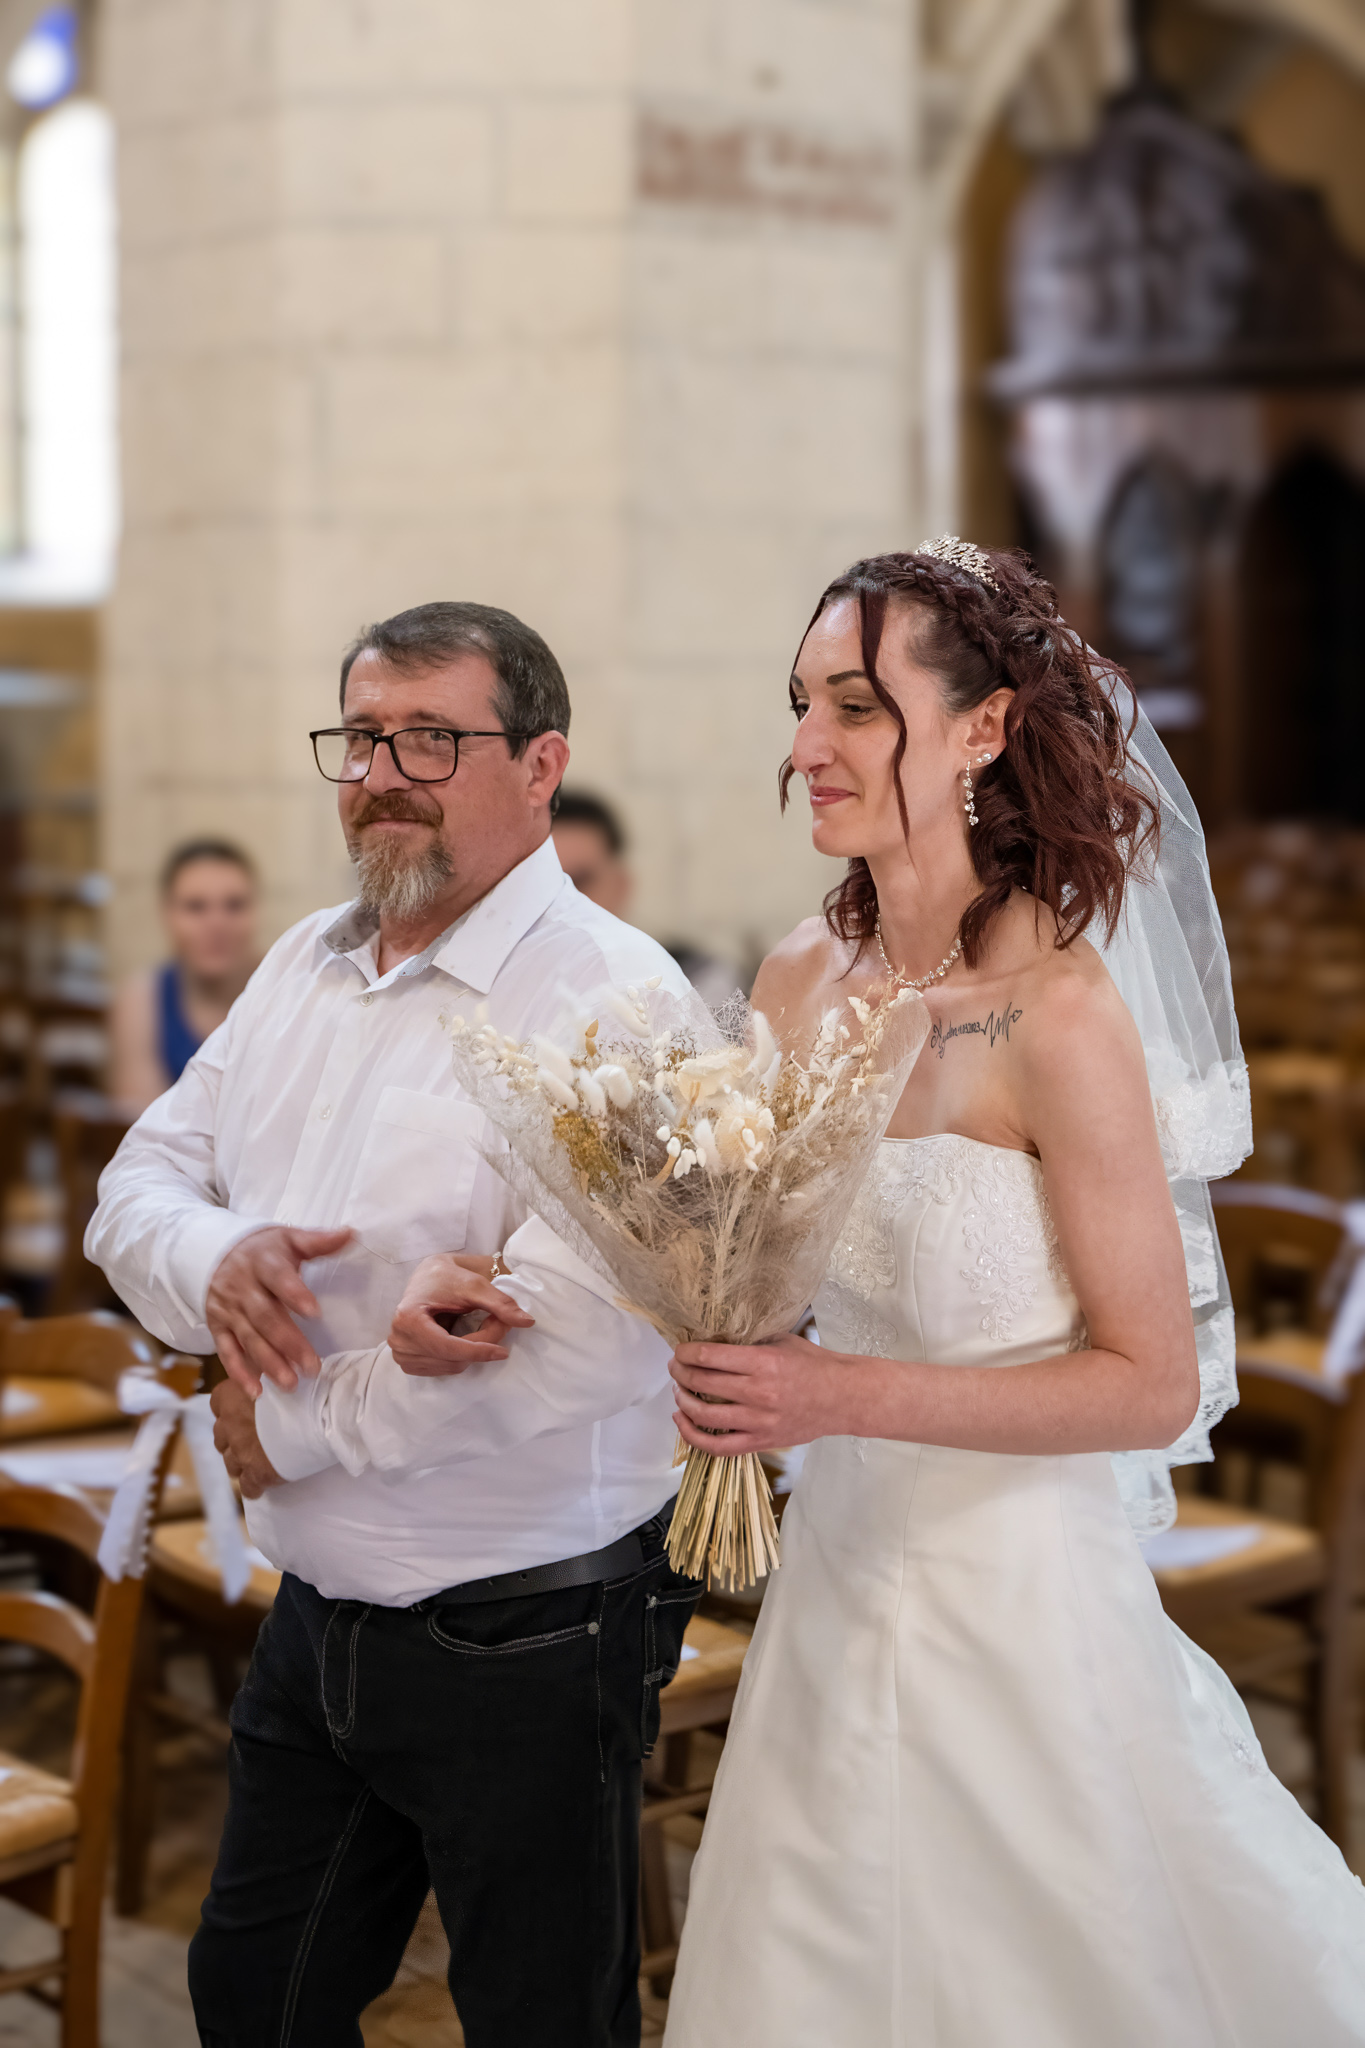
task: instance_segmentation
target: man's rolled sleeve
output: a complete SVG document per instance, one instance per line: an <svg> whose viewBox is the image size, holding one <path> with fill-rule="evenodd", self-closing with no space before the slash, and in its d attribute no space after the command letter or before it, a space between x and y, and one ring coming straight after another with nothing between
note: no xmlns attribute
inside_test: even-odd
<svg viewBox="0 0 1365 2048"><path fill-rule="evenodd" d="M319 1413L324 1384L323 1377L301 1378L293 1389L287 1392L265 1379L255 1410L256 1433L266 1457L284 1481L304 1479L337 1463L337 1456L322 1428ZM330 1363L338 1365L355 1354L342 1354Z"/></svg>
<svg viewBox="0 0 1365 2048"><path fill-rule="evenodd" d="M164 1247L154 1255L154 1268L158 1257L164 1262L164 1291L182 1305L186 1316L192 1316L205 1341L204 1349L213 1350L213 1340L205 1322L206 1295L214 1273L231 1250L246 1237L272 1226L270 1219L248 1217L223 1209L197 1209L184 1214L166 1229Z"/></svg>

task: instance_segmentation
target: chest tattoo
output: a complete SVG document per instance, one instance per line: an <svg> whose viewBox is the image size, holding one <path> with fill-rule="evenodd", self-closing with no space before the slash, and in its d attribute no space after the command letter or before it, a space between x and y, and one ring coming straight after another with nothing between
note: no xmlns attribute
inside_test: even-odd
<svg viewBox="0 0 1365 2048"><path fill-rule="evenodd" d="M1002 1038L1008 1044L1012 1026L1022 1015L1022 1009L1007 1007L998 1012L993 1009L983 1018L945 1025L937 1020L932 1024L929 1041L930 1049L942 1060L950 1042L956 1038L971 1036L983 1037L991 1048Z"/></svg>

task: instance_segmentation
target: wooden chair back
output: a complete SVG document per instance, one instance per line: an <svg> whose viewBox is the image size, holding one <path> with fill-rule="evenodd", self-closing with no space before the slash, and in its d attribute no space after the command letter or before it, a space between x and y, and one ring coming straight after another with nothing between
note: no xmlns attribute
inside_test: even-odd
<svg viewBox="0 0 1365 2048"><path fill-rule="evenodd" d="M24 1320L13 1314L0 1315L0 1381L13 1376L71 1378L112 1394L122 1373L133 1366L152 1366L158 1354L139 1327L129 1319L103 1310Z"/></svg>
<svg viewBox="0 0 1365 2048"><path fill-rule="evenodd" d="M1330 1551L1349 1546L1351 1528L1365 1498L1365 1373L1336 1381L1277 1365L1238 1359L1239 1402L1212 1431L1215 1466L1231 1452L1239 1452L1249 1465L1249 1507L1258 1507L1261 1475L1267 1465L1293 1466L1304 1472L1306 1518Z"/></svg>
<svg viewBox="0 0 1365 2048"><path fill-rule="evenodd" d="M1293 1183L1344 1201L1354 1193L1357 1168L1356 1135L1350 1128L1351 1093L1344 1060L1305 1051L1251 1056L1251 1107L1256 1149L1243 1170L1243 1177L1274 1183Z"/></svg>
<svg viewBox="0 0 1365 2048"><path fill-rule="evenodd" d="M158 1351L133 1322L106 1311L24 1320L6 1303L0 1311L0 1443L11 1444L124 1426L116 1398L118 1379L129 1367L151 1365Z"/></svg>
<svg viewBox="0 0 1365 2048"><path fill-rule="evenodd" d="M0 1078L7 1084L14 1083L22 1087L27 1080L29 1049L33 1029L30 1011L21 998L11 995L0 1000ZM0 844L0 894L3 894L4 847ZM4 826L0 823L0 843L4 838Z"/></svg>
<svg viewBox="0 0 1365 2048"><path fill-rule="evenodd" d="M263 1564L254 1568L241 1600L228 1606L205 1521L195 1518L156 1527L149 1546L147 1590L125 1728L115 1899L118 1913L131 1917L141 1911L158 1800L159 1738L168 1728L179 1734L187 1730L227 1745L232 1740L226 1714L240 1682L240 1660L250 1656L259 1629L274 1601L280 1574ZM206 1708L171 1691L165 1680L167 1651L189 1649L206 1659L217 1710ZM216 1356L195 1362L202 1368L201 1385L212 1386L224 1375Z"/></svg>
<svg viewBox="0 0 1365 2048"><path fill-rule="evenodd" d="M0 1590L0 1639L28 1644L58 1659L82 1681L70 1779L78 1823L76 1839L57 1862L35 1856L32 1869L6 1875L0 1889L56 1921L63 1929L62 2042L95 2048L99 2035L99 1944L107 1867L114 1820L121 1742L144 1597L143 1577L111 1581L99 1575L93 1617L59 1595L40 1590ZM0 1482L0 1534L28 1536L45 1545L60 1544L95 1568L105 1520L86 1496L68 1485L44 1488ZM176 1358L152 1369L172 1391L183 1398L194 1392L199 1376L195 1362ZM153 1481L153 1515L177 1434L173 1430Z"/></svg>
<svg viewBox="0 0 1365 2048"><path fill-rule="evenodd" d="M107 1821L112 1805L119 1732L143 1588L141 1578L109 1582L101 1576L93 1619L67 1600L42 1590L0 1590L0 1640L26 1643L57 1658L81 1679L83 1687L71 1773L79 1811L97 1821L102 1810ZM21 1533L64 1544L94 1564L103 1531L103 1518L83 1494L68 1485L43 1488L0 1483L0 1534Z"/></svg>
<svg viewBox="0 0 1365 2048"><path fill-rule="evenodd" d="M1234 1450L1250 1459L1252 1484L1249 1510L1257 1513L1263 1529L1298 1538L1303 1548L1296 1582L1291 1560L1274 1592L1267 1585L1267 1568L1256 1564L1265 1542L1209 1568L1195 1614L1190 1614L1191 1588L1173 1601L1162 1589L1168 1612L1223 1663L1236 1683L1261 1687L1308 1675L1305 1700L1320 1824L1343 1849L1349 1843L1351 1766L1355 1745L1354 1611L1363 1582L1361 1567L1365 1543L1365 1370L1338 1381L1285 1366L1238 1360L1240 1402L1211 1432L1216 1463L1205 1471L1215 1480ZM1261 1474L1269 1463L1298 1466L1306 1477L1305 1504L1311 1531L1265 1517L1259 1498Z"/></svg>
<svg viewBox="0 0 1365 2048"><path fill-rule="evenodd" d="M30 1049L29 1082L44 1103L54 1105L62 1093L98 1094L108 1065L110 1049L106 1006L67 999L40 999L34 1006L34 1028Z"/></svg>
<svg viewBox="0 0 1365 2048"><path fill-rule="evenodd" d="M83 1778L99 1774L102 1760L112 1769L122 1724L122 1707L144 1582L142 1578L109 1581L100 1576L93 1621L68 1601L42 1591L0 1589L0 1640L26 1642L60 1659L84 1684L73 1771L79 1805ZM95 1566L105 1520L86 1495L72 1486L37 1487L0 1482L0 1534L21 1532L65 1545ZM181 1398L187 1398L198 1387L198 1363L178 1356L152 1368L159 1380ZM152 1521L178 1432L172 1430L153 1481ZM111 1719L105 1710L117 1696L118 1711Z"/></svg>
<svg viewBox="0 0 1365 2048"><path fill-rule="evenodd" d="M1323 1337L1356 1256L1340 1203L1306 1189L1251 1181L1230 1181L1213 1189L1215 1220L1239 1325L1250 1334L1279 1323L1288 1323Z"/></svg>
<svg viewBox="0 0 1365 2048"><path fill-rule="evenodd" d="M0 1078L0 1203L8 1187L23 1177L26 1144L30 1125L30 1111L27 1096L21 1082Z"/></svg>
<svg viewBox="0 0 1365 2048"><path fill-rule="evenodd" d="M1325 1543L1328 1567L1324 1594L1327 1627L1338 1627L1344 1640L1351 1625L1351 1611L1365 1585L1365 1371L1357 1371L1335 1387L1344 1397L1337 1419L1335 1445L1325 1464L1314 1502L1316 1523Z"/></svg>
<svg viewBox="0 0 1365 2048"><path fill-rule="evenodd" d="M110 1099L94 1092L73 1090L59 1093L54 1102L53 1124L63 1196L65 1236L63 1253L50 1298L50 1309L55 1315L108 1304L113 1295L104 1274L84 1257L83 1236L96 1206L99 1177L129 1130L129 1113Z"/></svg>

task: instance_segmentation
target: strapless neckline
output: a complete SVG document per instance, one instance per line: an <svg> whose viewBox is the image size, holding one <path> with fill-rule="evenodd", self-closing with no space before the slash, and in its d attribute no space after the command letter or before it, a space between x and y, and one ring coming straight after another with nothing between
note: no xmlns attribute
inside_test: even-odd
<svg viewBox="0 0 1365 2048"><path fill-rule="evenodd" d="M879 1141L882 1145L910 1147L949 1143L970 1146L998 1157L1023 1160L1032 1167L1041 1170L1041 1162L1038 1157L1019 1148L999 1146L954 1132L942 1132L907 1138L886 1136Z"/></svg>

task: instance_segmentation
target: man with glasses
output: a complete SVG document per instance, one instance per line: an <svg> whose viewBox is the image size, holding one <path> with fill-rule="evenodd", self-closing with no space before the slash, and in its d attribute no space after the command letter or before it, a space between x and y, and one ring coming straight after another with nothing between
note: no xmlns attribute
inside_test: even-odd
<svg viewBox="0 0 1365 2048"><path fill-rule="evenodd" d="M471 2048L622 2048L639 2040L637 1910L639 1768L698 1588L668 1571L662 1549L674 1485L668 1347L536 1218L528 1219L483 1155L493 1133L453 1082L445 1020L480 1004L509 1036L553 1029L563 1004L611 982L682 979L663 949L578 894L561 870L550 836L551 804L568 760L569 700L560 667L541 638L507 612L454 603L425 605L367 629L344 659L340 723L311 734L359 877L357 901L307 918L275 944L223 1025L134 1128L104 1177L86 1248L146 1325L175 1348L217 1352L231 1379L214 1394L219 1439L247 1497L250 1535L286 1575L233 1711L230 1805L218 1864L190 1961L200 2038L211 2048L360 2044L359 2012L389 1985L430 1884L451 1941L450 1985ZM453 1310L486 1313L473 1336L448 1329Z"/></svg>

